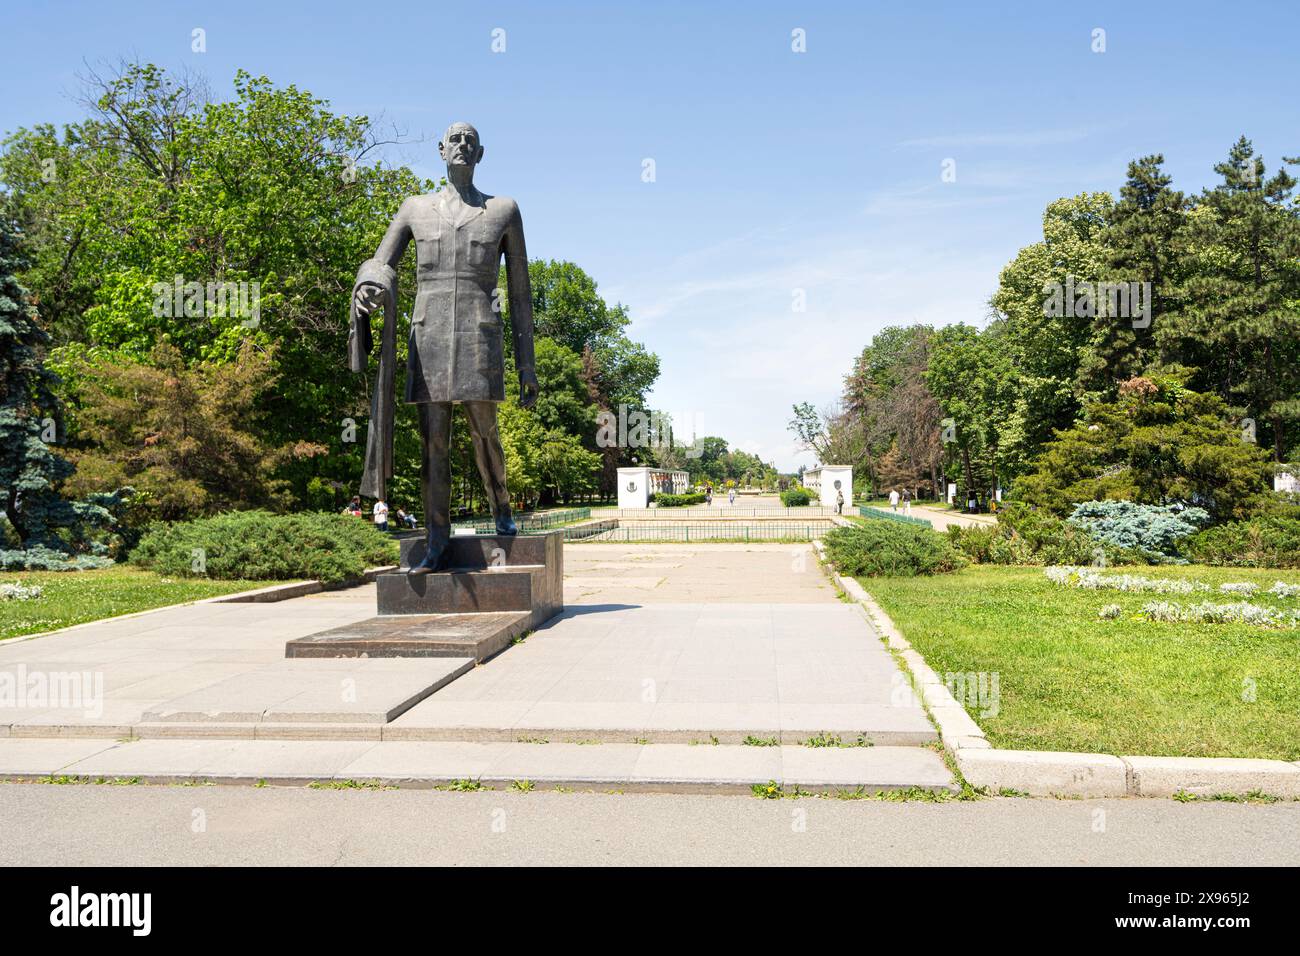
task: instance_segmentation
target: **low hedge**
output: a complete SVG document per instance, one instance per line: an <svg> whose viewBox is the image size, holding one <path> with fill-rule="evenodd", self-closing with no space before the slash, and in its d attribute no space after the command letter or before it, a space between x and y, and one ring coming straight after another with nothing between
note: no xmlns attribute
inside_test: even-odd
<svg viewBox="0 0 1300 956"><path fill-rule="evenodd" d="M967 565L968 561L944 535L923 527L883 521L869 521L859 524L836 527L823 537L828 558L840 573L852 576L895 576L907 577L953 572Z"/></svg>
<svg viewBox="0 0 1300 956"><path fill-rule="evenodd" d="M194 521L151 524L130 556L132 564L170 576L255 580L317 579L328 585L359 579L368 567L397 563L398 544L366 521L347 515L312 513L277 515L262 511L228 512Z"/></svg>
<svg viewBox="0 0 1300 956"><path fill-rule="evenodd" d="M1300 518L1276 516L1254 518L1246 521L1224 524L1197 533L1184 542L1183 552L1193 560L1210 565L1277 569L1300 568Z"/></svg>
<svg viewBox="0 0 1300 956"><path fill-rule="evenodd" d="M997 525L963 527L952 525L947 532L950 542L973 562L983 564L1012 565L1083 565L1095 563L1099 550L1108 563L1132 561L1128 555L1095 539L1088 528L1068 522L1045 511L1034 509L1022 503L1010 503L997 513Z"/></svg>
<svg viewBox="0 0 1300 956"><path fill-rule="evenodd" d="M706 494L697 492L681 494L661 493L655 494L653 500L658 507L681 507L705 503Z"/></svg>
<svg viewBox="0 0 1300 956"><path fill-rule="evenodd" d="M792 487L780 493L780 499L785 507L792 507L805 506L809 505L812 499L812 494L809 489L802 487Z"/></svg>

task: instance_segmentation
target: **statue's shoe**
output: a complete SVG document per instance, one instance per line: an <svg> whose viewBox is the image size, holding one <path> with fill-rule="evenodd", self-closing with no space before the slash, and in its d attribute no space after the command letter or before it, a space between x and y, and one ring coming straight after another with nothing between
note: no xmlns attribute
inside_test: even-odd
<svg viewBox="0 0 1300 956"><path fill-rule="evenodd" d="M518 528L512 517L508 517L497 518L496 525L496 534L506 536L513 536L518 534Z"/></svg>
<svg viewBox="0 0 1300 956"><path fill-rule="evenodd" d="M444 543L432 548L421 562L411 567L407 573L412 576L423 575L445 570L448 566L447 545Z"/></svg>

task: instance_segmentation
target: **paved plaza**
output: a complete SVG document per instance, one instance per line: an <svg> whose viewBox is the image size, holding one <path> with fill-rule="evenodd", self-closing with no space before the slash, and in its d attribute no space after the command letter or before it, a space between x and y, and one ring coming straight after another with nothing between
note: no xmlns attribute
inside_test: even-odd
<svg viewBox="0 0 1300 956"><path fill-rule="evenodd" d="M9 776L143 777L148 779L294 782L363 779L418 785L453 779L676 789L743 788L769 781L797 786L953 789L952 777L934 748L936 732L858 604L840 601L807 544L661 545L571 544L566 547L565 612L482 665L458 658L284 660L285 641L373 616L374 584L267 604L204 602L96 623L0 646L0 670L19 677L74 674L102 682L102 697L74 702L9 701L0 710L0 771Z"/></svg>

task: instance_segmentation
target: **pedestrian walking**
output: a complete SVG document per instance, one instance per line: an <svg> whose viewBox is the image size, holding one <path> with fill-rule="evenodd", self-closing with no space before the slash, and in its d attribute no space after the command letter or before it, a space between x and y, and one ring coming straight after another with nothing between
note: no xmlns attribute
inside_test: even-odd
<svg viewBox="0 0 1300 956"><path fill-rule="evenodd" d="M836 514L843 514L844 498L843 490L837 490L836 503Z"/></svg>
<svg viewBox="0 0 1300 956"><path fill-rule="evenodd" d="M377 530L385 533L388 529L388 521L389 509L386 503L383 499L378 499L375 504L372 513L374 524Z"/></svg>
<svg viewBox="0 0 1300 956"><path fill-rule="evenodd" d="M898 505L900 500L900 496L897 489L891 489L889 496L889 502L894 512L898 512Z"/></svg>

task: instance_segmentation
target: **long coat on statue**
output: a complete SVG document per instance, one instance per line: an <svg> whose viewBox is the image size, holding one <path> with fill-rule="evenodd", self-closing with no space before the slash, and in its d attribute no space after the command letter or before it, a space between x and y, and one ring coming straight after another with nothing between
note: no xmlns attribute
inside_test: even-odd
<svg viewBox="0 0 1300 956"><path fill-rule="evenodd" d="M373 393L362 495L381 497L392 474L392 443L396 326L396 267L412 239L417 253L417 287L409 334L405 402L410 403L504 401L503 321L497 290L500 259L505 256L514 356L519 373L534 370L532 301L522 223L515 201L474 192L471 203L461 203L453 189L407 198L390 225L375 257L361 265L354 285L348 360L353 372L364 372L372 345L370 321L356 312L355 288L366 282L382 286L384 321L376 386Z"/></svg>

